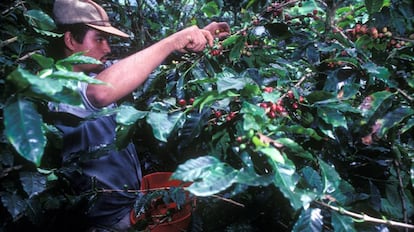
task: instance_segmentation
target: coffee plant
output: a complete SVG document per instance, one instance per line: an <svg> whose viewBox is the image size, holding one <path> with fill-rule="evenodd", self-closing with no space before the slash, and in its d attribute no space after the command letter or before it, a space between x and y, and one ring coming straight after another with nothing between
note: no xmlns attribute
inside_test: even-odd
<svg viewBox="0 0 414 232"><path fill-rule="evenodd" d="M322 1L318 0L240 1L148 1L100 1L116 25L131 35L129 41L113 38L113 59L119 59L189 25L196 24L202 27L212 21L227 21L231 27L231 36L214 42L213 46L198 54L172 54L131 97L123 100L116 112L118 124L116 146L121 147L132 139L137 146L145 174L155 171L171 171L176 179L194 182L186 189L198 198L190 231L337 231L408 231L414 229L414 132L414 3L410 0L352 0ZM52 0L32 1L1 2L0 85L1 92L0 193L1 231L15 231L29 228L41 231L76 230L82 227L76 212L77 207L100 190L93 189L88 197L74 195L63 176L59 157L60 133L50 122L46 106L48 101L62 102L75 105L81 103L76 91L77 81L102 84L81 73L72 72L71 64L97 62L79 54L60 60L53 60L44 53L49 40L60 36L51 17Z"/></svg>

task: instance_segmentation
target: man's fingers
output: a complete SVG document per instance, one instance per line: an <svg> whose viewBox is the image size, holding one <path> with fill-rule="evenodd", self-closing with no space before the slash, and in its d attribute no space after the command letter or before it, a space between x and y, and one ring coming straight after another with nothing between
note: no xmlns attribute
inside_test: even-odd
<svg viewBox="0 0 414 232"><path fill-rule="evenodd" d="M230 33L230 26L225 22L219 22L218 24L220 31L226 33Z"/></svg>
<svg viewBox="0 0 414 232"><path fill-rule="evenodd" d="M214 38L211 33L207 30L201 30L201 31L205 37L210 47L213 47L214 43Z"/></svg>

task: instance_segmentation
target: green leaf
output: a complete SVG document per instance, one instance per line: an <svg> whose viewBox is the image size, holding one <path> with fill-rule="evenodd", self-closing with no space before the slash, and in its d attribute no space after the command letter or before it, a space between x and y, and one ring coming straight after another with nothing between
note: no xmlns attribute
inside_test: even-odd
<svg viewBox="0 0 414 232"><path fill-rule="evenodd" d="M242 50L243 50L245 45L244 44L244 40L242 39L238 39L238 40L233 46L230 51L229 57L231 61L239 60L241 55Z"/></svg>
<svg viewBox="0 0 414 232"><path fill-rule="evenodd" d="M403 217L401 209L402 205L398 191L398 190L394 185L388 184L386 187L386 198L382 198L381 201L381 211L385 213L389 216L392 217L397 218L401 218Z"/></svg>
<svg viewBox="0 0 414 232"><path fill-rule="evenodd" d="M229 70L228 69L223 72L217 74L217 88L219 93L221 93L227 90L233 89L238 90L242 90L246 85L247 84L253 84L254 82L251 78L243 77L239 77L233 72L235 71Z"/></svg>
<svg viewBox="0 0 414 232"><path fill-rule="evenodd" d="M304 158L310 160L314 160L314 158L312 154L304 149L304 148L293 140L289 138L280 138L275 140L278 143L282 144L287 150L286 152L293 155Z"/></svg>
<svg viewBox="0 0 414 232"><path fill-rule="evenodd" d="M390 129L396 126L399 126L401 123L405 118L414 114L414 110L408 107L402 107L398 108L393 111L387 113L384 118L377 120L376 126L377 125L381 125L377 134L379 138L380 138L384 137L389 130Z"/></svg>
<svg viewBox="0 0 414 232"><path fill-rule="evenodd" d="M312 168L308 166L307 165L304 169L303 167L302 174L304 179L311 188L315 190L319 193L322 193L323 189L323 186L322 179L318 172L317 172Z"/></svg>
<svg viewBox="0 0 414 232"><path fill-rule="evenodd" d="M31 102L20 97L16 97L9 102L4 109L4 116L5 134L7 138L19 154L23 157L39 166L41 161L46 144L46 137L42 128L43 120L36 110L35 105Z"/></svg>
<svg viewBox="0 0 414 232"><path fill-rule="evenodd" d="M204 107L204 106L208 106L210 105L217 100L221 98L216 90L212 91L207 91L203 93L197 98L195 100L193 104L194 107L198 107L197 106L201 109L205 108Z"/></svg>
<svg viewBox="0 0 414 232"><path fill-rule="evenodd" d="M211 1L202 6L201 11L209 18L220 14L220 10L218 6L215 2Z"/></svg>
<svg viewBox="0 0 414 232"><path fill-rule="evenodd" d="M20 180L24 190L28 194L30 198L41 193L46 190L47 185L46 187L47 180L46 176L43 175L37 172L20 172Z"/></svg>
<svg viewBox="0 0 414 232"><path fill-rule="evenodd" d="M268 156L272 161L284 164L285 162L284 158L278 149L277 149L273 147L266 147L264 148L260 148L259 151Z"/></svg>
<svg viewBox="0 0 414 232"><path fill-rule="evenodd" d="M252 129L260 131L261 129L265 118L263 117L253 116L255 115L249 114L245 114L243 117L243 127L245 131Z"/></svg>
<svg viewBox="0 0 414 232"><path fill-rule="evenodd" d="M135 128L135 124L127 125L118 124L116 128L116 139L115 144L118 149L122 149L126 147L130 143L131 137L133 133Z"/></svg>
<svg viewBox="0 0 414 232"><path fill-rule="evenodd" d="M414 186L414 158L412 158L411 165L409 173L410 173L411 185L413 188Z"/></svg>
<svg viewBox="0 0 414 232"><path fill-rule="evenodd" d="M167 142L169 138L173 131L182 126L185 121L185 113L183 112L177 112L173 114L169 114L166 112L156 112L150 111L146 118L147 123L151 125L153 133L156 139L161 140L159 141Z"/></svg>
<svg viewBox="0 0 414 232"><path fill-rule="evenodd" d="M54 61L52 58L46 57L36 53L31 56L32 60L33 59L44 69L48 69L53 67Z"/></svg>
<svg viewBox="0 0 414 232"><path fill-rule="evenodd" d="M313 232L322 231L323 221L323 217L321 213L321 209L317 208L309 208L307 209L302 211L292 230L294 232Z"/></svg>
<svg viewBox="0 0 414 232"><path fill-rule="evenodd" d="M63 34L51 32L52 31L41 30L34 27L33 29L38 33L39 33L46 36L53 37L62 37L63 35Z"/></svg>
<svg viewBox="0 0 414 232"><path fill-rule="evenodd" d="M403 134L410 130L410 129L414 127L414 118L411 118L407 120L407 121L402 127L400 131L401 134Z"/></svg>
<svg viewBox="0 0 414 232"><path fill-rule="evenodd" d="M273 183L273 176L272 174L262 175L264 176L258 175L255 171L255 165L252 160L250 155L246 152L242 152L241 157L243 161L244 165L242 169L240 169L235 179L235 182L238 183L245 185L252 186L267 186L272 183Z"/></svg>
<svg viewBox="0 0 414 232"><path fill-rule="evenodd" d="M255 116L263 117L266 113L264 109L263 108L256 105L250 103L246 101L243 101L242 103L242 107L240 111L240 113L249 114Z"/></svg>
<svg viewBox="0 0 414 232"><path fill-rule="evenodd" d="M130 125L134 124L137 120L142 119L146 116L147 116L148 112L142 111L140 111L136 109L132 106L123 105L119 106L116 116L116 120L118 124L119 123L123 125Z"/></svg>
<svg viewBox="0 0 414 232"><path fill-rule="evenodd" d="M303 206L300 191L296 188L297 182L298 184L299 177L296 172L296 169L294 163L285 157L285 163L274 162L273 160L269 159L269 163L273 166L274 180L275 185L290 202L290 204L296 211Z"/></svg>
<svg viewBox="0 0 414 232"><path fill-rule="evenodd" d="M242 38L242 36L237 34L234 34L222 41L222 46L225 47L229 46L234 44Z"/></svg>
<svg viewBox="0 0 414 232"><path fill-rule="evenodd" d="M356 231L356 229L354 227L354 223L352 218L348 216L341 214L340 214L336 212L332 212L331 215L331 222L335 232L349 232Z"/></svg>
<svg viewBox="0 0 414 232"><path fill-rule="evenodd" d="M243 117L243 129L246 131L251 130L249 129L260 130L263 124L264 125L265 125L266 119L265 117L266 113L264 109L260 107L245 101L242 102L242 107L240 111L240 113L244 114Z"/></svg>
<svg viewBox="0 0 414 232"><path fill-rule="evenodd" d="M212 104L224 99L226 99L232 97L236 97L240 96L238 94L233 92L230 90L228 90L219 94L216 90L212 90L214 91L207 91L205 92L200 96L196 98L193 104L193 107L199 107L200 109L200 111L205 107L212 105Z"/></svg>
<svg viewBox="0 0 414 232"><path fill-rule="evenodd" d="M83 55L82 51L78 53L72 54L72 55L63 59L57 61L56 64L57 67L62 68L64 67L64 70L69 71L67 70L71 71L72 70L72 66L76 64L102 64L102 62L92 57Z"/></svg>
<svg viewBox="0 0 414 232"><path fill-rule="evenodd" d="M25 12L25 16L28 20L29 24L34 27L38 28L42 30L48 31L52 30L56 28L56 26L52 18L48 15L42 11L38 10L29 10Z"/></svg>
<svg viewBox="0 0 414 232"><path fill-rule="evenodd" d="M277 91L273 91L269 93L268 92L264 92L262 93L263 101L266 102L277 102L278 99L280 99L281 93Z"/></svg>
<svg viewBox="0 0 414 232"><path fill-rule="evenodd" d="M333 198L335 198L338 203L342 205L348 205L354 203L355 201L362 200L366 200L369 196L366 194L361 193L359 194L355 192L355 190L351 184L346 181L342 179L340 181L339 179L339 184L337 190L330 194Z"/></svg>
<svg viewBox="0 0 414 232"><path fill-rule="evenodd" d="M94 84L99 84L103 85L108 84L100 80L87 75L82 72L76 72L61 70L53 72L50 76L52 78L56 78L66 80L73 80L87 83Z"/></svg>
<svg viewBox="0 0 414 232"><path fill-rule="evenodd" d="M320 104L315 104L315 106L320 106L328 108L337 110L341 112L348 112L360 114L360 110L356 108L345 102L330 102L332 103Z"/></svg>
<svg viewBox="0 0 414 232"><path fill-rule="evenodd" d="M406 80L404 80L408 83L406 84L412 88L414 88L414 78L408 78Z"/></svg>
<svg viewBox="0 0 414 232"><path fill-rule="evenodd" d="M26 201L19 195L16 192L12 193L3 191L1 192L0 193L0 198L2 203L7 209L10 214L14 220L16 220L22 215L23 215L27 205Z"/></svg>
<svg viewBox="0 0 414 232"><path fill-rule="evenodd" d="M26 91L25 94L32 97L36 97L42 100L47 100L57 102L62 102L73 105L79 105L81 102L81 97L78 92L77 85L73 82L63 81L56 79L36 76L23 69L19 67L17 69L7 76L7 79L16 86L20 90L25 92L29 87L31 91Z"/></svg>
<svg viewBox="0 0 414 232"><path fill-rule="evenodd" d="M318 116L324 120L327 123L331 125L333 126L331 127L341 127L348 128L347 123L347 121L344 115L339 111L335 109L324 107L319 107L317 110Z"/></svg>
<svg viewBox="0 0 414 232"><path fill-rule="evenodd" d="M365 68L370 75L370 77L374 79L378 79L382 81L386 84L391 88L397 87L397 83L393 80L388 78L391 76L391 75L389 71L386 67L380 66L378 66L374 63L365 63L363 67Z"/></svg>
<svg viewBox="0 0 414 232"><path fill-rule="evenodd" d="M387 91L379 91L381 92L376 92L369 96L365 98L361 105L360 104L359 108L361 111L363 117L369 118L373 116L377 112L381 113L381 114L387 111L391 105L393 94Z"/></svg>
<svg viewBox="0 0 414 232"><path fill-rule="evenodd" d="M331 194L337 190L341 180L341 178L333 166L330 165L321 159L319 159L319 164L321 171L322 176L322 180L324 185L323 193L327 194Z"/></svg>
<svg viewBox="0 0 414 232"><path fill-rule="evenodd" d="M373 14L379 12L381 12L380 11L384 5L385 0L365 0L365 5L369 14Z"/></svg>
<svg viewBox="0 0 414 232"><path fill-rule="evenodd" d="M172 174L171 178L180 180L185 181L194 182L186 189L193 194L199 196L209 196L217 193L226 189L231 186L234 182L238 172L233 168L222 162L216 158L212 156L203 156L195 159L191 159L187 160L184 164L179 165L175 172Z"/></svg>
<svg viewBox="0 0 414 232"><path fill-rule="evenodd" d="M336 96L333 94L329 92L323 91L314 91L308 95L307 96L306 98L309 103L314 104L312 103L323 101L329 99L334 99L334 101L337 101Z"/></svg>
<svg viewBox="0 0 414 232"><path fill-rule="evenodd" d="M305 135L310 137L318 141L322 139L322 137L320 137L314 129L310 128L306 128L302 126L297 124L298 125L284 126L280 127L280 130L283 131L300 135Z"/></svg>

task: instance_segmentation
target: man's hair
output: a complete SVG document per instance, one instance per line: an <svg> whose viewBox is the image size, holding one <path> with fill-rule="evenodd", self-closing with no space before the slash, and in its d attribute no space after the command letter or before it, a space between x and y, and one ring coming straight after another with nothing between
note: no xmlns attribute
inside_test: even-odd
<svg viewBox="0 0 414 232"><path fill-rule="evenodd" d="M58 33L62 33L63 34L66 32L70 32L77 43L82 43L84 39L86 34L91 28L86 25L82 23L79 23L75 24L58 25ZM46 51L47 55L57 60L65 58L64 50L65 48L65 44L64 40L62 35L62 37L57 37L51 40L48 45L46 49Z"/></svg>

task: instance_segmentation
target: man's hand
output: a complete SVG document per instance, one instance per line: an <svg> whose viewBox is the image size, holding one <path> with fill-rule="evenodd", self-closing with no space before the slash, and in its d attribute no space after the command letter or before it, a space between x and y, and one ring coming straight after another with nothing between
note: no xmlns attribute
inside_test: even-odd
<svg viewBox="0 0 414 232"><path fill-rule="evenodd" d="M211 23L204 27L203 29L209 31L214 38L218 38L221 39L225 38L230 35L230 26L225 22L211 22Z"/></svg>
<svg viewBox="0 0 414 232"><path fill-rule="evenodd" d="M171 36L175 47L175 50L183 53L188 52L200 52L204 50L207 45L213 46L213 41L214 39L212 35L208 30L200 29L196 26L191 26L176 33Z"/></svg>

